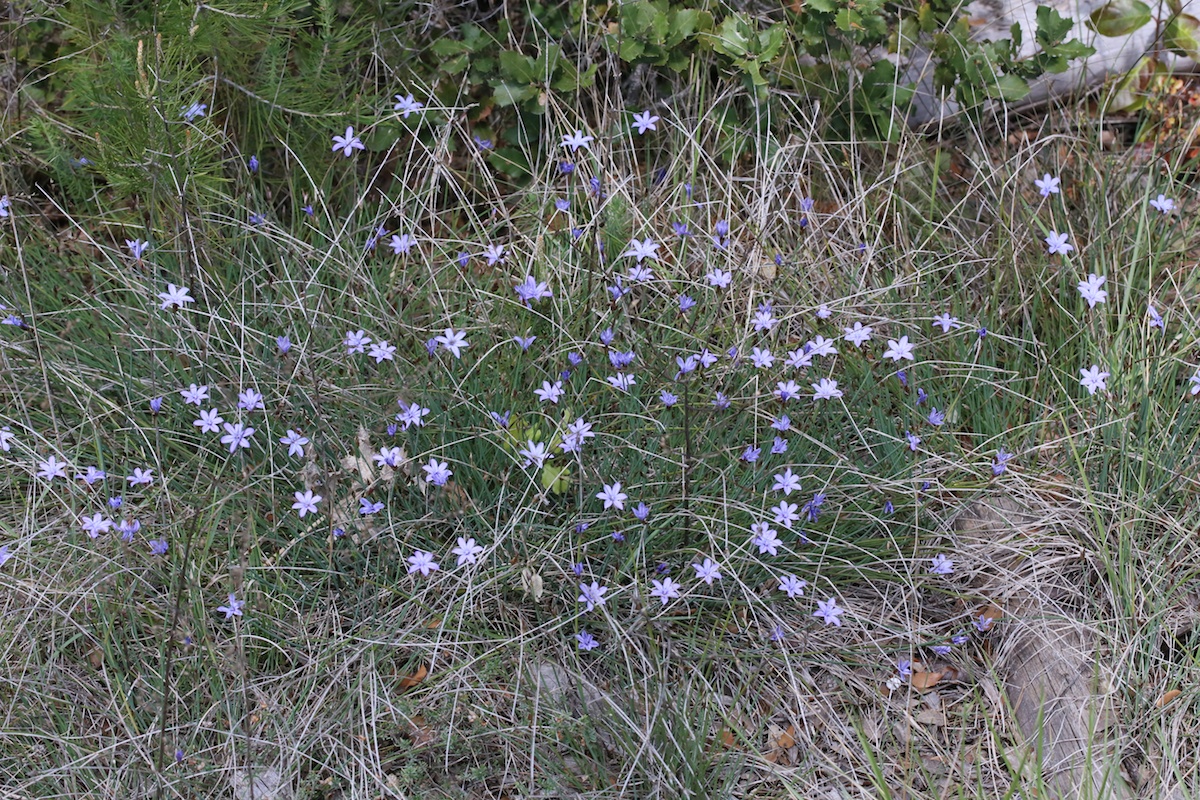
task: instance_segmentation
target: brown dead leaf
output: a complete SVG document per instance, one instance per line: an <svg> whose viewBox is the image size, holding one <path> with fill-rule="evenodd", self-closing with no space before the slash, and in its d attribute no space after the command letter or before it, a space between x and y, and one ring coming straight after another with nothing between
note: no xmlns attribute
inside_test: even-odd
<svg viewBox="0 0 1200 800"><path fill-rule="evenodd" d="M911 685L920 692L925 692L931 690L936 684L942 680L944 676L944 672L940 671L914 671L911 676L910 681Z"/></svg>
<svg viewBox="0 0 1200 800"><path fill-rule="evenodd" d="M411 720L406 733L414 748L425 746L435 741L436 737L432 728L421 715L414 715Z"/></svg>
<svg viewBox="0 0 1200 800"><path fill-rule="evenodd" d="M941 708L934 708L926 707L913 714L913 720L918 723L925 725L929 725L941 727L946 725L946 720L944 712Z"/></svg>
<svg viewBox="0 0 1200 800"><path fill-rule="evenodd" d="M795 733L795 729L794 725L789 724L786 730L782 731L777 741L777 746L784 749L788 749L796 745Z"/></svg>
<svg viewBox="0 0 1200 800"><path fill-rule="evenodd" d="M788 751L795 745L795 728L790 724L786 730L775 724L769 724L767 734L767 744L763 757L770 763L781 763L785 765L793 765L793 754Z"/></svg>
<svg viewBox="0 0 1200 800"><path fill-rule="evenodd" d="M406 691L422 682L428 676L428 669L424 664L420 664L415 672L401 678L399 686L401 691Z"/></svg>
<svg viewBox="0 0 1200 800"><path fill-rule="evenodd" d="M722 728L718 733L718 739L724 747L731 748L736 747L736 741L734 736L730 730L726 728Z"/></svg>
<svg viewBox="0 0 1200 800"><path fill-rule="evenodd" d="M1178 689L1173 689L1166 692L1156 700L1155 706L1160 709L1169 704L1181 695L1182 691Z"/></svg>

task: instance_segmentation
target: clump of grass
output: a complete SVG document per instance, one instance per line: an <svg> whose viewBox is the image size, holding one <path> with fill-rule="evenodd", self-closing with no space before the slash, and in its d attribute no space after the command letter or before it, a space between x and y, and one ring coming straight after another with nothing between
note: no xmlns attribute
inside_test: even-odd
<svg viewBox="0 0 1200 800"><path fill-rule="evenodd" d="M748 129L752 158L722 161L726 107L745 98L723 86L710 104L655 106L656 128L637 132L629 110L593 97L598 126L583 126L581 110L550 105L541 138L565 142L520 189L501 184L450 109L378 110L378 124L404 122L386 153L353 148L356 131L332 123L323 161L229 163L240 191L194 202L185 173L145 190L164 223L75 218L61 205L65 241L39 222L33 195L12 193L4 220L3 437L5 672L10 687L6 784L25 794L215 793L268 767L311 797L440 791L451 798L536 792L692 796L872 788L988 797L1019 789L1025 778L1000 758L1008 731L989 728L997 699L978 686L946 693L958 723L913 733L904 721L922 702L903 680L914 664L986 662L990 641L970 587L950 577L973 557L946 549L940 522L967 499L992 492L1064 495L1092 515L1094 540L1079 542L1105 585L1085 599L1121 643L1131 747L1181 753L1194 734L1138 699L1184 674L1184 660L1162 654L1163 630L1186 650L1186 626L1168 624L1192 576L1171 553L1187 552L1197 426L1188 377L1193 373L1188 189L1166 175L1119 171L1082 138L1061 137L1014 152L978 147L969 168L948 174L915 138L889 153ZM772 723L801 744L787 757L763 758L763 738ZM455 171L419 132L471 153ZM262 173L286 173L285 203L261 190ZM1061 176L1061 192L1040 196L1033 179ZM1054 232L1075 249L1048 255L1043 239ZM1147 204L1162 192L1181 207L1165 214ZM925 770L935 752L946 774ZM1182 782L1196 767L1177 759Z"/></svg>

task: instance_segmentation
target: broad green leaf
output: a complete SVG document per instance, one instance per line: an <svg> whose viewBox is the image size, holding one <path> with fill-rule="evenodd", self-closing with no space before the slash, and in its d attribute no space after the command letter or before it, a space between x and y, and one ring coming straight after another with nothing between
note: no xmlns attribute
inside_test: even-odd
<svg viewBox="0 0 1200 800"><path fill-rule="evenodd" d="M988 94L993 97L997 97L1009 103L1020 101L1030 93L1030 87L1025 80L1015 75L1009 74L1001 77L988 87Z"/></svg>
<svg viewBox="0 0 1200 800"><path fill-rule="evenodd" d="M522 151L515 147L503 147L490 152L488 159L489 163L496 169L506 174L513 176L525 177L531 174L531 168L528 160Z"/></svg>
<svg viewBox="0 0 1200 800"><path fill-rule="evenodd" d="M1118 37L1127 35L1139 29L1152 20L1151 8L1140 0L1112 0L1107 4L1092 13L1089 20L1089 27L1101 35L1108 37Z"/></svg>
<svg viewBox="0 0 1200 800"><path fill-rule="evenodd" d="M700 19L700 11L696 9L681 9L670 14L668 25L668 41L680 42L696 32Z"/></svg>
<svg viewBox="0 0 1200 800"><path fill-rule="evenodd" d="M620 45L619 56L623 61L630 62L634 61L643 55L646 49L645 45L641 42L635 39L630 38L622 41Z"/></svg>
<svg viewBox="0 0 1200 800"><path fill-rule="evenodd" d="M551 43L544 46L534 62L534 68L538 81L546 81L554 74L558 67L561 54L561 46L555 43Z"/></svg>
<svg viewBox="0 0 1200 800"><path fill-rule="evenodd" d="M735 14L726 18L718 27L711 40L711 45L717 52L735 59L744 58L750 54L751 44L744 31L744 22L740 25L739 15Z"/></svg>
<svg viewBox="0 0 1200 800"><path fill-rule="evenodd" d="M1010 39L1012 52L1019 53L1023 42L1023 29L1019 23L1014 22L1010 29Z"/></svg>
<svg viewBox="0 0 1200 800"><path fill-rule="evenodd" d="M500 106L512 106L536 96L537 88L529 85L516 84L500 81L493 84L495 103Z"/></svg>
<svg viewBox="0 0 1200 800"><path fill-rule="evenodd" d="M1174 17L1168 24L1164 32L1164 42L1167 48L1178 53L1195 59L1200 58L1200 20L1193 16L1180 14Z"/></svg>
<svg viewBox="0 0 1200 800"><path fill-rule="evenodd" d="M432 44L430 48L431 52L440 59L445 59L461 53L469 52L470 48L465 42L451 39L439 39Z"/></svg>
<svg viewBox="0 0 1200 800"><path fill-rule="evenodd" d="M778 23L771 26L764 32L759 35L761 47L758 61L765 63L773 60L779 53L783 45L786 32L785 25Z"/></svg>
<svg viewBox="0 0 1200 800"><path fill-rule="evenodd" d="M1095 48L1087 45L1077 39L1072 40L1056 45L1052 50L1053 53L1066 59L1085 58L1092 55L1096 52Z"/></svg>
<svg viewBox="0 0 1200 800"><path fill-rule="evenodd" d="M563 494L569 490L571 475L570 468L565 466L547 466L543 467L541 478L541 484L544 490L547 490L554 494Z"/></svg>
<svg viewBox="0 0 1200 800"><path fill-rule="evenodd" d="M510 50L501 52L499 56L500 70L504 78L510 81L521 84L529 84L537 82L541 77L536 68L534 59L519 52Z"/></svg>
<svg viewBox="0 0 1200 800"><path fill-rule="evenodd" d="M1036 13L1037 26L1036 39L1044 47L1049 47L1061 42L1070 30L1073 24L1071 18L1064 18L1052 7L1043 5L1038 7Z"/></svg>
<svg viewBox="0 0 1200 800"><path fill-rule="evenodd" d="M468 55L464 54L445 60L440 64L440 69L445 73L451 75L455 75L463 71L468 65Z"/></svg>
<svg viewBox="0 0 1200 800"><path fill-rule="evenodd" d="M839 30L848 33L862 28L862 16L857 11L847 8L842 8L837 13L835 19L835 24Z"/></svg>

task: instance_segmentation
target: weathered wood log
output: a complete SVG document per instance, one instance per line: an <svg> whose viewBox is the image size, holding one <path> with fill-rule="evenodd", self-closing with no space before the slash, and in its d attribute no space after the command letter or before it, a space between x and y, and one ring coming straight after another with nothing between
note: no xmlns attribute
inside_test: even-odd
<svg viewBox="0 0 1200 800"><path fill-rule="evenodd" d="M1118 753L1109 737L1112 694L1095 632L1071 611L1071 601L1080 590L1063 571L1063 556L1076 559L1038 539L1052 529L1061 544L1061 528L1056 530L1054 519L1010 498L977 502L957 517L954 526L963 547L989 554L990 568L978 574L976 589L1005 611L996 663L1015 722L1025 740L1025 753L1053 796L1065 800L1100 798L1127 800L1137 795L1121 774ZM1056 513L1073 513L1060 507Z"/></svg>
<svg viewBox="0 0 1200 800"><path fill-rule="evenodd" d="M1166 51L1161 33L1173 13L1164 1L1148 0L1153 16L1151 22L1123 36L1101 36L1087 25L1093 13L1108 5L1111 0L1053 0L1047 4L1020 0L974 0L965 10L973 28L972 37L978 41L1011 39L1010 30L1014 24L1020 25L1022 32L1021 58L1032 56L1040 50L1035 37L1037 8L1044 5L1052 7L1064 17L1072 19L1074 24L1067 38L1076 39L1096 49L1096 53L1086 59L1071 61L1067 72L1045 75L1031 83L1031 93L1020 102L1009 106L1011 110L1029 109L1059 98L1069 97L1096 90L1111 78L1127 73L1148 56L1155 56L1174 71L1187 71L1196 68L1194 60ZM934 62L928 50L917 47L899 65L903 82L915 84L916 91L908 121L911 126L920 127L938 123L958 114L962 110L953 97L936 91L933 81ZM1182 0L1183 14L1200 16L1200 1Z"/></svg>

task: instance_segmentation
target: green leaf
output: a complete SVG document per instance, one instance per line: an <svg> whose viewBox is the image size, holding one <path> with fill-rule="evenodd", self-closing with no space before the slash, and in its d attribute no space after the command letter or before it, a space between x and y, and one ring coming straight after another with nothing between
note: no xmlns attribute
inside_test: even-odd
<svg viewBox="0 0 1200 800"><path fill-rule="evenodd" d="M537 82L541 76L536 68L534 59L519 52L510 50L501 52L499 56L500 70L503 77L516 83L529 84Z"/></svg>
<svg viewBox="0 0 1200 800"><path fill-rule="evenodd" d="M542 471L541 478L541 484L544 490L547 490L554 494L563 494L569 490L571 477L570 468L565 466L545 466Z"/></svg>
<svg viewBox="0 0 1200 800"><path fill-rule="evenodd" d="M779 53L782 47L786 33L786 28L781 22L771 26L765 31L759 34L760 49L758 59L762 64L773 60Z"/></svg>
<svg viewBox="0 0 1200 800"><path fill-rule="evenodd" d="M838 29L848 33L862 28L862 16L857 11L847 8L843 8L837 11L835 19L835 23Z"/></svg>
<svg viewBox="0 0 1200 800"><path fill-rule="evenodd" d="M469 64L469 58L467 54L463 54L453 58L443 60L439 66L440 70L445 73L451 75L456 75L463 71Z"/></svg>
<svg viewBox="0 0 1200 800"><path fill-rule="evenodd" d="M494 96L497 106L511 106L533 98L538 94L535 86L515 84L502 81L493 84Z"/></svg>
<svg viewBox="0 0 1200 800"><path fill-rule="evenodd" d="M551 43L544 46L534 62L534 68L538 81L546 81L554 74L558 67L561 54L561 46L555 43Z"/></svg>
<svg viewBox="0 0 1200 800"><path fill-rule="evenodd" d="M666 65L670 69L676 72L680 72L687 68L691 61L692 54L685 49L675 48L670 51Z"/></svg>
<svg viewBox="0 0 1200 800"><path fill-rule="evenodd" d="M805 5L807 9L827 13L834 13L837 9L837 5L836 0L806 0Z"/></svg>
<svg viewBox="0 0 1200 800"><path fill-rule="evenodd" d="M1167 48L1175 52L1195 59L1200 58L1200 20L1193 16L1180 14L1171 19L1164 32L1164 42Z"/></svg>
<svg viewBox="0 0 1200 800"><path fill-rule="evenodd" d="M688 8L675 11L670 14L668 22L667 37L667 43L678 43L695 33L700 22L700 10Z"/></svg>
<svg viewBox="0 0 1200 800"><path fill-rule="evenodd" d="M1037 8L1036 15L1037 24L1036 39L1045 49L1060 43L1070 30L1073 24L1071 18L1063 18L1053 7L1042 5Z"/></svg>
<svg viewBox="0 0 1200 800"><path fill-rule="evenodd" d="M761 73L759 62L754 60L740 62L739 66L749 75L754 86L765 86L767 82Z"/></svg>
<svg viewBox="0 0 1200 800"><path fill-rule="evenodd" d="M440 59L445 59L461 53L469 52L470 48L465 42L451 39L439 39L432 44L430 48L431 52Z"/></svg>
<svg viewBox="0 0 1200 800"><path fill-rule="evenodd" d="M1001 77L988 87L988 96L997 97L1009 103L1020 101L1029 94L1030 88L1026 80L1012 74L1008 74Z"/></svg>
<svg viewBox="0 0 1200 800"><path fill-rule="evenodd" d="M923 2L919 8L917 14L917 21L922 32L929 34L934 33L940 26L937 14L928 2Z"/></svg>
<svg viewBox="0 0 1200 800"><path fill-rule="evenodd" d="M637 2L622 6L621 15L621 30L623 35L638 38L648 43L653 42L662 42L666 36L668 21L665 13L648 2Z"/></svg>
<svg viewBox="0 0 1200 800"><path fill-rule="evenodd" d="M531 167L527 158L519 148L513 147L502 147L490 152L488 159L489 163L497 170L511 176L524 177L531 175Z"/></svg>
<svg viewBox="0 0 1200 800"><path fill-rule="evenodd" d="M1092 13L1089 20L1089 27L1101 35L1108 37L1118 37L1127 35L1139 29L1152 20L1151 8L1139 0L1113 0Z"/></svg>
<svg viewBox="0 0 1200 800"><path fill-rule="evenodd" d="M1063 43L1059 44L1048 50L1056 56L1060 56L1066 59L1085 58L1092 55L1096 52L1095 48L1087 45L1076 39Z"/></svg>
<svg viewBox="0 0 1200 800"><path fill-rule="evenodd" d="M621 42L618 55L623 61L632 62L636 60L644 54L646 49L645 45L636 39L628 38Z"/></svg>
<svg viewBox="0 0 1200 800"><path fill-rule="evenodd" d="M751 54L751 42L745 31L744 15L734 13L722 21L712 38L711 45L713 49L722 54L735 59L745 58Z"/></svg>

